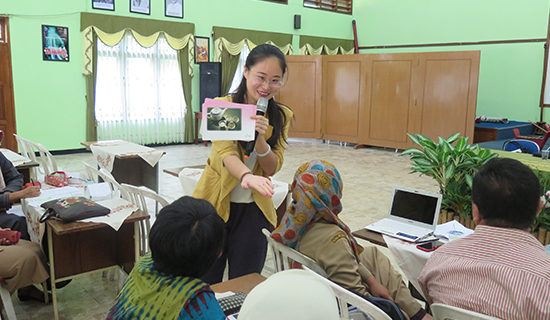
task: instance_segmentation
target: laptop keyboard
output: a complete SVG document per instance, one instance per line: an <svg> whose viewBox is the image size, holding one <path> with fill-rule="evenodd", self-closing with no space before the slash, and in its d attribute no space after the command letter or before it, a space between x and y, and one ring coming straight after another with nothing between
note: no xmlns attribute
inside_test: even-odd
<svg viewBox="0 0 550 320"><path fill-rule="evenodd" d="M407 235L411 235L410 239L415 239L416 237L420 237L424 235L429 232L429 230L415 226L410 225L396 221L388 219L384 219L375 223L375 227L378 229L383 230L387 232L391 232L397 235L403 236L407 237Z"/></svg>

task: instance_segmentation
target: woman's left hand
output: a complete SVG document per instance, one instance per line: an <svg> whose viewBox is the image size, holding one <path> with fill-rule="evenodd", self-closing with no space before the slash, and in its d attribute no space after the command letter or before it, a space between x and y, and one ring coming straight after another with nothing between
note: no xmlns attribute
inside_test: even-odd
<svg viewBox="0 0 550 320"><path fill-rule="evenodd" d="M259 115L254 115L250 118L256 121L255 124L255 131L257 131L259 135L259 136L263 136L267 131L267 129L269 125L269 120L263 116Z"/></svg>

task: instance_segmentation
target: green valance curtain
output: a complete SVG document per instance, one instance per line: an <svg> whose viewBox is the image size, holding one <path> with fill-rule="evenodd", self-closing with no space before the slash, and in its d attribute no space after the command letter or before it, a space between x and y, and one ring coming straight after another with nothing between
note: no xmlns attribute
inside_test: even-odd
<svg viewBox="0 0 550 320"><path fill-rule="evenodd" d="M131 32L138 43L146 48L155 44L161 32L165 37L169 45L178 52L178 59L187 109L185 120L185 142L194 142L193 120L191 104L191 80L193 76L194 44L194 24L134 18L88 13L81 13L81 28L83 48L83 73L86 77L87 85L87 118L86 122L87 141L93 141L97 140L96 122L94 109L97 53L96 42L97 38L101 39L106 45L113 46L119 42L126 32Z"/></svg>
<svg viewBox="0 0 550 320"><path fill-rule="evenodd" d="M339 39L327 38L308 36L300 36L300 45L299 54L304 55L325 55L348 54L354 54L354 40Z"/></svg>
<svg viewBox="0 0 550 320"><path fill-rule="evenodd" d="M213 27L214 35L214 61L222 62L222 91L224 94L228 92L239 62L239 56L243 48L245 43L251 50L259 44L268 43L277 46L286 55L292 54L292 34L287 34L230 28L218 27Z"/></svg>

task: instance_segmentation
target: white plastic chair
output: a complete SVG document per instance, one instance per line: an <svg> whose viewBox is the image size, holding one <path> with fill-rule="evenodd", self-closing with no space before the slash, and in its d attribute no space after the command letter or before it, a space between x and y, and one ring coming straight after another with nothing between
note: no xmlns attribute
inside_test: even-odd
<svg viewBox="0 0 550 320"><path fill-rule="evenodd" d="M121 187L114 177L110 172L103 168L102 168L98 170L98 175L100 176L103 181L108 183L111 190L111 193L116 197L120 197L126 200L130 201L130 199L126 191L123 189Z"/></svg>
<svg viewBox="0 0 550 320"><path fill-rule="evenodd" d="M340 319L350 319L349 317L348 304L354 306L371 317L377 320L392 320L389 316L375 305L346 289L324 277L323 277L306 266L302 264L302 268L308 271L317 276L325 282L332 288L337 299L340 311Z"/></svg>
<svg viewBox="0 0 550 320"><path fill-rule="evenodd" d="M21 154L34 162L41 164L40 168L34 167L32 171L34 180L44 180L39 175L49 175L49 174L59 170L56 161L54 157L42 144L33 142L15 134L14 135L18 144ZM35 150L39 152L39 158L37 158Z"/></svg>
<svg viewBox="0 0 550 320"><path fill-rule="evenodd" d="M499 320L501 319L490 316L471 311L456 307L437 303L430 305L434 320Z"/></svg>
<svg viewBox="0 0 550 320"><path fill-rule="evenodd" d="M98 183L99 181L98 177L99 177L100 174L99 169L85 162L82 163L85 165L88 178L88 181L93 181L94 183Z"/></svg>
<svg viewBox="0 0 550 320"><path fill-rule="evenodd" d="M0 298L6 312L8 319L9 320L17 320L14 308L9 291L3 286L3 283L0 277ZM2 311L1 307L0 309L0 313Z"/></svg>
<svg viewBox="0 0 550 320"><path fill-rule="evenodd" d="M145 213L149 215L150 218L140 222L140 255L142 256L149 252L148 247L148 237L151 225L150 220L155 220L158 208L158 203L162 207L169 205L169 201L149 188L143 186L139 187L123 183L120 188L128 195L128 201L137 206ZM155 201L154 210L149 210L147 198Z"/></svg>
<svg viewBox="0 0 550 320"><path fill-rule="evenodd" d="M319 266L314 260L307 256L293 249L278 242L271 237L271 233L265 228L261 230L267 238L268 244L271 248L273 252L274 256L274 260L276 272L285 270L292 269L292 265L293 261L297 262L308 267L311 271L312 270L317 273L326 278L327 275L324 269Z"/></svg>

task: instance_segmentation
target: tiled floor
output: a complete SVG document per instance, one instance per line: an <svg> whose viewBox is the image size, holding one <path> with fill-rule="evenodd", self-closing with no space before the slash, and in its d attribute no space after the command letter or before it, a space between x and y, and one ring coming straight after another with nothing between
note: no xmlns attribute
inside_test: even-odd
<svg viewBox="0 0 550 320"><path fill-rule="evenodd" d="M332 162L338 169L342 176L344 188L342 220L346 222L352 231L384 217L387 212L393 185L412 187L437 192L437 186L431 178L409 173L410 165L407 157L402 157L393 149L371 148L355 149L350 146L342 146L334 142L327 144L319 140L307 139L289 139L289 146L285 153L285 162L280 172L275 175L274 179L291 183L295 171L302 163L312 159L322 159ZM117 280L102 277L100 273L77 278L64 288L58 291L60 319L105 319L117 292ZM167 153L160 161L160 193L171 200L184 195L178 178L162 172L161 169L204 164L210 152L210 148L201 144L158 147ZM13 296L18 320L33 319L53 319L53 309L51 303L47 305L36 302L20 302ZM94 163L91 152L56 156L59 166L65 171L79 171L85 174L85 168L82 162ZM268 257L263 274L267 276L274 270L271 261Z"/></svg>

